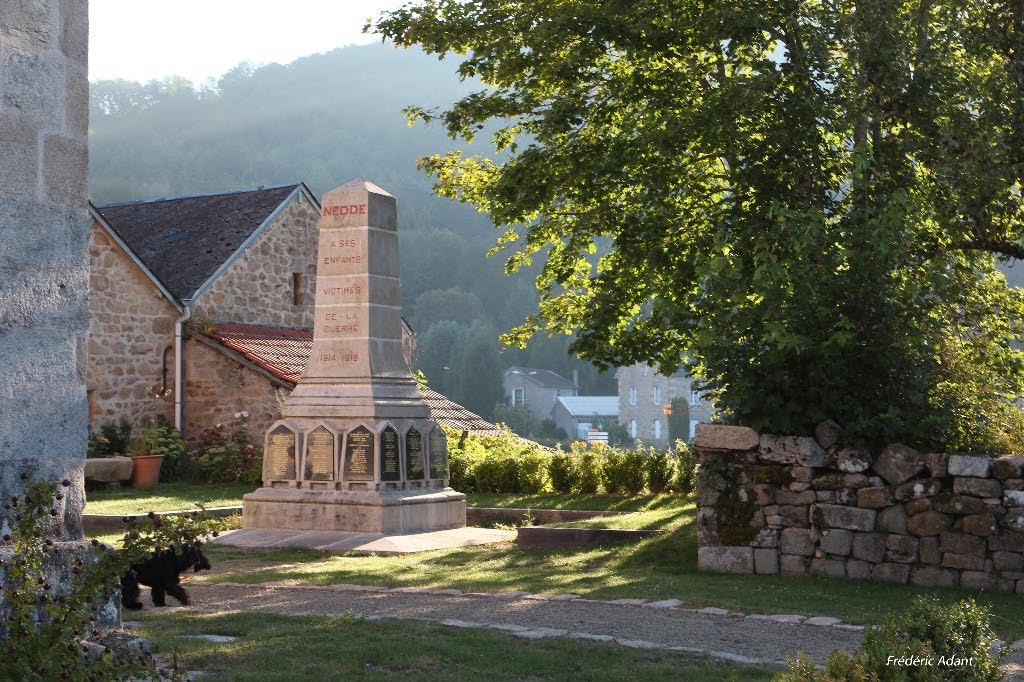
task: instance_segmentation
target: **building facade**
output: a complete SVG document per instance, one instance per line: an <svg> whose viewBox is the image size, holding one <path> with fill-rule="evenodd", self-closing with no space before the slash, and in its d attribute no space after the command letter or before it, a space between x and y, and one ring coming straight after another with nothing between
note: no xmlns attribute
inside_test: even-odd
<svg viewBox="0 0 1024 682"><path fill-rule="evenodd" d="M556 398L560 396L578 396L578 388L575 383L550 370L514 366L504 370L503 383L505 397L509 404L524 408L541 419L551 419Z"/></svg>
<svg viewBox="0 0 1024 682"><path fill-rule="evenodd" d="M714 406L693 387L694 380L682 371L670 376L661 375L649 365L638 364L617 369L618 393L618 412L619 422L627 431L630 438L661 447L668 445L673 434L669 433L667 412L673 400L682 397L688 402L688 433L683 436L685 440L692 441L697 423L710 423L714 413Z"/></svg>

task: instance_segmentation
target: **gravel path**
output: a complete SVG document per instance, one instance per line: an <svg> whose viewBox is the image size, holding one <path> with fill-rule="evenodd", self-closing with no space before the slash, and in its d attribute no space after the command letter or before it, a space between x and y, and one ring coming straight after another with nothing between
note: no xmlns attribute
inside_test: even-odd
<svg viewBox="0 0 1024 682"><path fill-rule="evenodd" d="M270 612L291 615L339 615L349 610L370 617L420 620L460 627L490 627L528 638L568 636L611 642L638 648L667 649L705 655L715 659L752 664L785 664L785 657L802 651L820 664L834 649L856 649L863 636L862 627L839 624L833 619L805 619L800 616L746 616L717 609L696 610L685 608L676 600L648 603L638 600L600 601L581 599L573 595L532 595L516 592L500 594L462 593L456 590L431 591L412 588L391 589L338 584L330 587L191 583L194 610L208 612L227 611Z"/></svg>

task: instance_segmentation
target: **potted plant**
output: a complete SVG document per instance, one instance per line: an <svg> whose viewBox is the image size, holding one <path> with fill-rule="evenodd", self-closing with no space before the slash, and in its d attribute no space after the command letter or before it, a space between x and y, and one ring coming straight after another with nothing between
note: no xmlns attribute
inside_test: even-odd
<svg viewBox="0 0 1024 682"><path fill-rule="evenodd" d="M158 482L160 469L164 456L160 451L160 441L159 426L150 426L142 434L133 440L129 451L129 455L133 462L133 469L131 481L133 487L152 487Z"/></svg>

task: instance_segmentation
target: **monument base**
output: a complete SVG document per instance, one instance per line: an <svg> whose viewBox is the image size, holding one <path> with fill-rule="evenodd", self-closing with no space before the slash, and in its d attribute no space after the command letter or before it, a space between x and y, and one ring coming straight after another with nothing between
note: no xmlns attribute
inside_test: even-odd
<svg viewBox="0 0 1024 682"><path fill-rule="evenodd" d="M264 487L243 496L243 529L282 529L320 531L351 531L371 533L397 533L462 528L466 526L466 496L449 488L427 491L327 491L291 488L268 488Z"/></svg>

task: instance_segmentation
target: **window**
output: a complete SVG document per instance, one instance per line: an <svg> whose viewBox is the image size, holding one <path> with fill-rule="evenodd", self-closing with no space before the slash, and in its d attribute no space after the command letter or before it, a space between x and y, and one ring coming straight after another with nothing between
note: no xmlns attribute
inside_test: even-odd
<svg viewBox="0 0 1024 682"><path fill-rule="evenodd" d="M629 403L632 407L637 405L637 390L635 386L630 386L629 393Z"/></svg>
<svg viewBox="0 0 1024 682"><path fill-rule="evenodd" d="M695 405L699 403L701 399L700 391L695 390L691 390L690 401L691 405Z"/></svg>
<svg viewBox="0 0 1024 682"><path fill-rule="evenodd" d="M646 378L649 374L650 367L646 365L644 365L642 371L642 375Z"/></svg>
<svg viewBox="0 0 1024 682"><path fill-rule="evenodd" d="M303 305L305 298L305 273L293 273L292 281L293 285L293 305Z"/></svg>
<svg viewBox="0 0 1024 682"><path fill-rule="evenodd" d="M661 390L660 386L656 385L653 388L653 401L655 405L660 405L661 401Z"/></svg>
<svg viewBox="0 0 1024 682"><path fill-rule="evenodd" d="M524 388L513 388L513 405L518 406L524 406L525 402L525 395Z"/></svg>
<svg viewBox="0 0 1024 682"><path fill-rule="evenodd" d="M630 437L636 440L638 433L638 427L636 419L630 419Z"/></svg>
<svg viewBox="0 0 1024 682"><path fill-rule="evenodd" d="M696 427L699 422L698 420L690 420L689 429L689 436L688 440L692 442L695 436L695 431Z"/></svg>
<svg viewBox="0 0 1024 682"><path fill-rule="evenodd" d="M654 436L655 440L661 440L661 424L660 419L654 419Z"/></svg>

